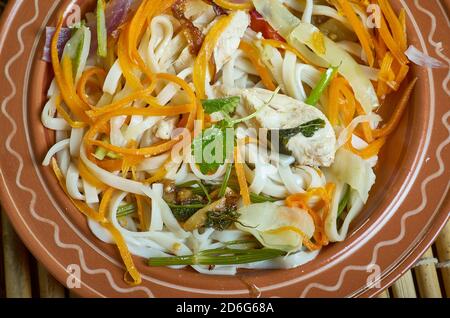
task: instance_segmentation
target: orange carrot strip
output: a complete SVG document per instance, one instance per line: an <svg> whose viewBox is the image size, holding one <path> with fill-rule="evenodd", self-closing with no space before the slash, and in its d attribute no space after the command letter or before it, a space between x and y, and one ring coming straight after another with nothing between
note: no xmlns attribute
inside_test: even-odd
<svg viewBox="0 0 450 318"><path fill-rule="evenodd" d="M368 159L373 157L377 155L385 143L386 141L386 137L382 137L378 139L369 144L367 147L361 150L354 148L350 141L348 142L347 147L349 149L354 153L359 156L363 159Z"/></svg>
<svg viewBox="0 0 450 318"><path fill-rule="evenodd" d="M114 188L108 188L102 195L102 197L99 208L99 214L104 217L106 216L107 212L112 195L114 192Z"/></svg>
<svg viewBox="0 0 450 318"><path fill-rule="evenodd" d="M364 26L363 22L359 19L352 6L348 0L337 0L337 1L341 7L344 14L347 18L349 22L356 34L367 56L368 61L370 66L374 66L373 44L373 40L369 32Z"/></svg>
<svg viewBox="0 0 450 318"><path fill-rule="evenodd" d="M56 81L58 85L60 92L65 103L74 115L78 117L78 119L84 122L88 123L89 119L84 112L88 107L84 109L82 107L83 103L74 92L66 81L66 78L68 74L64 74L60 64L59 57L58 49L57 45L63 22L63 19L61 18L58 24L54 35L52 39L51 46L51 54L52 64ZM66 61L65 65L66 73L70 72L71 83L73 82L72 73L71 63L70 58L66 57Z"/></svg>
<svg viewBox="0 0 450 318"><path fill-rule="evenodd" d="M406 56L399 45L394 39L391 34L388 28L386 21L382 15L381 17L381 25L379 31L381 37L385 43L386 45L394 56L401 64L408 64L409 62L408 58Z"/></svg>
<svg viewBox="0 0 450 318"><path fill-rule="evenodd" d="M63 108L61 105L61 97L59 94L56 98L55 102L55 106L57 111L68 124L73 128L83 128L87 126L87 123L78 121L74 121L70 116Z"/></svg>
<svg viewBox="0 0 450 318"><path fill-rule="evenodd" d="M293 232L297 234L301 237L303 245L304 245L311 251L317 250L321 248L321 245L312 243L303 231L296 227L292 226L284 226L279 228L271 230L265 231L265 233L272 234L279 234L288 231Z"/></svg>
<svg viewBox="0 0 450 318"><path fill-rule="evenodd" d="M266 66L264 64L259 56L257 49L252 45L244 41L241 41L239 48L243 51L250 60L257 71L263 83L267 89L274 91L276 88L272 80L272 77Z"/></svg>
<svg viewBox="0 0 450 318"><path fill-rule="evenodd" d="M220 37L224 31L229 25L234 15L228 15L220 18L212 27L206 36L203 43L202 47L199 52L194 64L193 76L193 80L197 97L200 99L205 99L206 95L205 93L206 73L208 69L208 64L212 56L217 43Z"/></svg>
<svg viewBox="0 0 450 318"><path fill-rule="evenodd" d="M104 81L107 75L105 70L101 68L97 67L92 67L85 71L82 75L77 85L77 93L81 100L92 108L94 106L90 104L86 91L86 87L87 83L91 77L95 75L101 82L105 82Z"/></svg>
<svg viewBox="0 0 450 318"><path fill-rule="evenodd" d="M240 189L240 193L243 199L244 206L245 205L250 205L251 203L250 195L247 182L241 157L238 146L236 146L234 152L234 157L236 174L237 176Z"/></svg>
<svg viewBox="0 0 450 318"><path fill-rule="evenodd" d="M378 0L378 3L383 13L386 18L393 35L394 40L399 44L400 48L403 52L407 49L407 40L404 35L403 28L402 24L396 15L388 0Z"/></svg>
<svg viewBox="0 0 450 318"><path fill-rule="evenodd" d="M283 42L273 39L262 39L260 43L265 44L271 46L275 48L280 49L287 51L289 51L296 55L298 59L304 63L311 64L299 51L292 46L287 43Z"/></svg>
<svg viewBox="0 0 450 318"><path fill-rule="evenodd" d="M225 0L213 0L214 3L223 8L229 10L249 10L253 8L253 4L251 0L249 0L246 2L241 3L233 2Z"/></svg>
<svg viewBox="0 0 450 318"><path fill-rule="evenodd" d="M385 126L380 129L373 130L373 136L376 138L387 136L391 134L397 127L408 104L408 102L412 94L413 90L418 78L413 79L407 86L394 112L389 121Z"/></svg>

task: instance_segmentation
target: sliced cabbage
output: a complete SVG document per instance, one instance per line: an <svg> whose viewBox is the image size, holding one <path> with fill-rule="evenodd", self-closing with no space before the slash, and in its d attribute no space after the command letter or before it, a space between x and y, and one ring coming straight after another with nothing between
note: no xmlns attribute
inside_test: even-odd
<svg viewBox="0 0 450 318"><path fill-rule="evenodd" d="M370 163L348 150L343 148L342 148L337 151L334 164L330 168L330 170L338 180L351 186L355 190L357 191L361 200L366 204L369 194L369 192L375 182L376 177L370 165Z"/></svg>
<svg viewBox="0 0 450 318"><path fill-rule="evenodd" d="M355 61L351 55L344 50L336 43L324 35L318 28L311 24L303 22L292 14L284 5L277 0L253 0L256 9L274 29L278 31L289 43L301 52L305 52L305 45L309 47L315 54L319 58L326 61L330 65L336 66L340 65L339 72L349 82L355 93L356 98L361 104L366 112L369 113L375 108L379 106L379 102L374 88L370 80L360 65Z"/></svg>
<svg viewBox="0 0 450 318"><path fill-rule="evenodd" d="M237 228L251 234L265 247L282 250L288 252L293 252L301 249L303 241L303 237L302 232L308 239L312 237L315 229L313 220L307 212L298 208L291 208L283 206L279 206L270 202L265 202L246 206L239 209L240 216L237 223L235 223Z"/></svg>

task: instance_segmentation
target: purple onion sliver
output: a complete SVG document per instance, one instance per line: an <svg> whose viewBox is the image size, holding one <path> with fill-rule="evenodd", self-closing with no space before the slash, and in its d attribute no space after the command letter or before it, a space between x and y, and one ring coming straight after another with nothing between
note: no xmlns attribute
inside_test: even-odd
<svg viewBox="0 0 450 318"><path fill-rule="evenodd" d="M142 2L139 0L112 0L107 4L105 13L106 21L106 26L108 35L116 36L116 32L119 27L125 22L128 17L129 12L134 8L136 4ZM87 25L90 29L92 33L91 48L91 53L94 53L97 49L98 44L97 33L97 27L96 20L92 19L91 21L87 21Z"/></svg>
<svg viewBox="0 0 450 318"><path fill-rule="evenodd" d="M47 62L51 62L51 43L54 35L56 31L56 27L46 27L46 34L45 47L44 47L42 60L46 61ZM71 29L67 28L62 28L59 37L57 45L59 56L61 58L64 48L66 44L69 40L71 37Z"/></svg>

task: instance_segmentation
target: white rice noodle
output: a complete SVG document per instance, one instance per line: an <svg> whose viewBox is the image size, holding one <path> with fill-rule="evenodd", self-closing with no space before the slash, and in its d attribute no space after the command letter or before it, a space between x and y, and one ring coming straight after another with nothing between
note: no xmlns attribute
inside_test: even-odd
<svg viewBox="0 0 450 318"><path fill-rule="evenodd" d="M153 207L153 201L155 202L155 206L160 209L161 217L165 226L167 227L170 232L174 233L177 237L184 238L188 237L190 234L182 229L182 228L174 216L170 208L167 204L162 198L162 193L158 193L146 186L142 186L142 190L148 197L152 199L152 209ZM152 213L153 215L153 210Z"/></svg>
<svg viewBox="0 0 450 318"><path fill-rule="evenodd" d="M263 190L266 185L268 179L267 174L266 164L265 164L259 160L256 160L255 164L255 168L253 172L253 179L251 185L249 186L249 190L254 193L256 194L260 194Z"/></svg>
<svg viewBox="0 0 450 318"><path fill-rule="evenodd" d="M55 78L54 78L51 83L49 88L47 92L47 98L49 98L49 99L56 96L58 93L59 95L59 89Z"/></svg>
<svg viewBox="0 0 450 318"><path fill-rule="evenodd" d="M292 194L301 193L305 192L303 186L304 188L304 181L299 175L295 175L292 171L290 166L279 165L278 168L279 173L282 180L288 191Z"/></svg>
<svg viewBox="0 0 450 318"><path fill-rule="evenodd" d="M112 118L110 121L110 143L115 146L122 147L126 146L127 140L122 133L121 129L124 124L126 120L127 116L119 116Z"/></svg>
<svg viewBox="0 0 450 318"><path fill-rule="evenodd" d="M145 159L140 163L139 163L137 167L137 171L140 171L153 172L160 168L168 158L169 154L168 153L164 153L164 154L146 159Z"/></svg>
<svg viewBox="0 0 450 318"><path fill-rule="evenodd" d="M306 0L306 4L302 17L302 22L307 23L311 23L314 6L314 4L313 0Z"/></svg>
<svg viewBox="0 0 450 318"><path fill-rule="evenodd" d="M345 17L339 14L337 10L329 6L321 5L314 5L312 11L312 15L326 16L337 20L344 24L349 30L353 30L351 26ZM295 11L304 12L306 8L304 2L296 0L282 0L287 6L295 10Z"/></svg>
<svg viewBox="0 0 450 318"><path fill-rule="evenodd" d="M226 165L224 164L220 166L219 167L215 173L211 175L206 175L201 172L197 166L193 157L189 160L189 165L192 171L197 178L208 181L213 181L222 177L224 174L226 170Z"/></svg>
<svg viewBox="0 0 450 318"><path fill-rule="evenodd" d="M151 216L150 227L150 231L161 231L163 228L163 221L160 208L157 201L153 200L152 199L151 208ZM163 185L161 184L153 184L152 187L154 193L162 198L163 192Z"/></svg>
<svg viewBox="0 0 450 318"><path fill-rule="evenodd" d="M114 240L112 236L109 231L99 224L98 222L88 218L88 225L93 234L99 239L105 243L109 244L113 244Z"/></svg>
<svg viewBox="0 0 450 318"><path fill-rule="evenodd" d="M99 199L98 194L96 187L93 186L83 179L82 182L84 191L85 199L86 203L90 204L95 203L99 203Z"/></svg>
<svg viewBox="0 0 450 318"><path fill-rule="evenodd" d="M303 170L303 171L307 173L304 176L307 183L307 188L317 188L324 187L326 183L326 180L324 175L320 173L315 169L311 167L307 166L302 166L298 169L299 173Z"/></svg>
<svg viewBox="0 0 450 318"><path fill-rule="evenodd" d="M114 95L116 91L123 73L118 59L115 62L109 71L105 79L103 87L103 92L107 93L111 95Z"/></svg>
<svg viewBox="0 0 450 318"><path fill-rule="evenodd" d="M84 128L72 128L72 131L70 137L70 152L71 156L76 158L79 157L79 154L82 141L84 133Z"/></svg>
<svg viewBox="0 0 450 318"><path fill-rule="evenodd" d="M54 155L63 150L68 148L69 146L70 141L69 139L65 139L63 140L58 142L51 147L47 153L42 163L43 166L49 166L50 162Z"/></svg>
<svg viewBox="0 0 450 318"><path fill-rule="evenodd" d="M360 124L366 122L381 121L381 117L377 114L371 113L372 114L357 116L359 117L354 118L348 126L342 130L338 137L336 149L338 149L344 145L350 139L355 128Z"/></svg>
<svg viewBox="0 0 450 318"><path fill-rule="evenodd" d="M66 177L66 186L68 194L74 199L77 200L83 200L84 202L85 198L84 195L80 193L78 186L79 176L79 172L77 167L72 163L69 166Z"/></svg>
<svg viewBox="0 0 450 318"><path fill-rule="evenodd" d="M66 121L62 118L56 117L55 119L56 112L57 114L56 107L55 103L57 96L56 92L47 102L45 105L41 114L41 120L44 126L49 129L54 130L70 130L71 128Z"/></svg>

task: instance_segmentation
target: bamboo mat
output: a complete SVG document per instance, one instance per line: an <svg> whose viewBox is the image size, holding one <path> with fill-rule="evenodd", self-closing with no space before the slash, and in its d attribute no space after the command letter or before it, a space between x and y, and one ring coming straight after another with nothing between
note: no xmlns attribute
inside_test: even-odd
<svg viewBox="0 0 450 318"><path fill-rule="evenodd" d="M27 298L32 297L53 298L76 297L53 278L41 264L35 260L22 243L14 231L6 215L0 206L1 213L0 224L0 243L1 247L0 252L0 298ZM435 243L422 257L413 269L408 271L389 288L381 293L379 298L438 298L445 297L450 298L450 267L446 266L450 260L450 221L440 234ZM7 0L0 0L0 14L4 7Z"/></svg>

